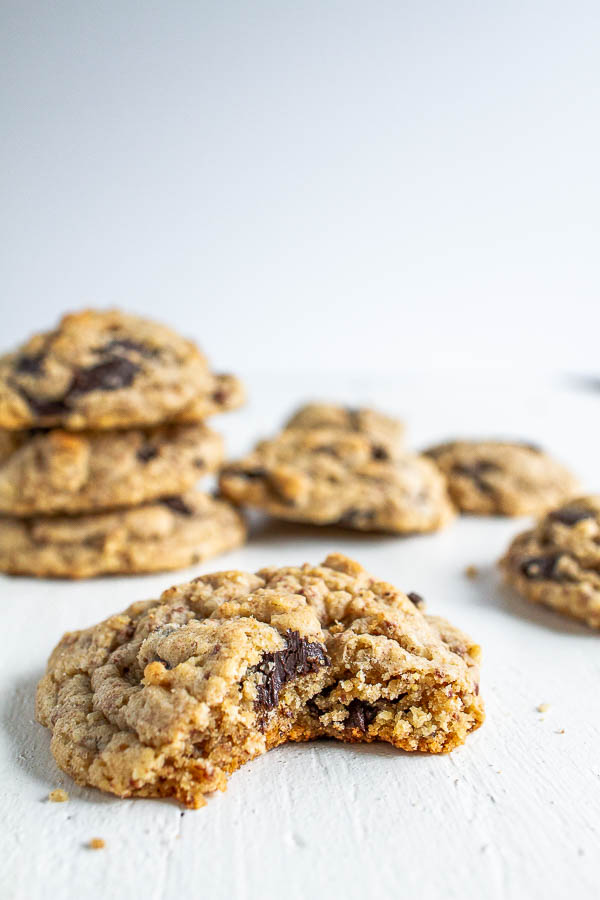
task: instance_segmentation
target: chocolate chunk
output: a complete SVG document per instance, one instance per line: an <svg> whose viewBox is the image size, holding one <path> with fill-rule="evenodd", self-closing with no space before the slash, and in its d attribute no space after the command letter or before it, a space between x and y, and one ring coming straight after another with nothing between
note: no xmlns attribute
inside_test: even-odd
<svg viewBox="0 0 600 900"><path fill-rule="evenodd" d="M245 478L249 480L260 479L264 478L268 475L266 469L259 467L248 469L230 469L231 473Z"/></svg>
<svg viewBox="0 0 600 900"><path fill-rule="evenodd" d="M533 557L523 560L520 565L521 572L530 580L561 580L558 571L558 564L564 553L558 552L553 552L546 555Z"/></svg>
<svg viewBox="0 0 600 900"><path fill-rule="evenodd" d="M140 447L136 454L137 459L142 463L146 463L158 456L158 449L151 445L147 444Z"/></svg>
<svg viewBox="0 0 600 900"><path fill-rule="evenodd" d="M415 607L419 608L423 606L425 602L422 596L415 592L408 592L407 596L411 602L415 605Z"/></svg>
<svg viewBox="0 0 600 900"><path fill-rule="evenodd" d="M485 475L493 471L499 471L500 467L491 461L481 460L470 465L458 463L452 467L452 473L458 475L463 475L471 479L479 490L483 493L493 493L493 488L485 479Z"/></svg>
<svg viewBox="0 0 600 900"><path fill-rule="evenodd" d="M378 445L372 447L372 455L373 459L382 461L389 460L389 452L383 447Z"/></svg>
<svg viewBox="0 0 600 900"><path fill-rule="evenodd" d="M215 404L219 405L223 405L227 399L227 395L224 389L218 389L213 392L212 396L212 400Z"/></svg>
<svg viewBox="0 0 600 900"><path fill-rule="evenodd" d="M337 522L338 525L345 527L359 526L374 519L375 515L375 510L363 510L356 508L350 508L341 516Z"/></svg>
<svg viewBox="0 0 600 900"><path fill-rule="evenodd" d="M112 391L131 385L140 367L126 358L115 356L105 362L86 368L81 369L76 373L68 390L63 400L66 401L73 396L90 392L95 390Z"/></svg>
<svg viewBox="0 0 600 900"><path fill-rule="evenodd" d="M159 502L166 506L174 512L186 516L192 516L194 512L192 508L188 505L185 502L180 496L170 496L162 498Z"/></svg>
<svg viewBox="0 0 600 900"><path fill-rule="evenodd" d="M345 729L359 730L363 733L366 733L368 727L373 721L377 714L377 707L359 699L355 699L348 705L348 716L344 722Z"/></svg>
<svg viewBox="0 0 600 900"><path fill-rule="evenodd" d="M68 411L68 406L64 398L56 399L39 399L33 396L23 388L17 386L17 390L26 401L31 410L37 415L42 417L47 416L60 416Z"/></svg>
<svg viewBox="0 0 600 900"><path fill-rule="evenodd" d="M257 698L254 705L261 715L277 706L280 692L285 684L297 676L318 671L319 667L329 665L329 660L324 646L316 642L312 642L300 636L299 633L288 629L285 633L287 645L283 650L264 654L262 660L253 670L261 673L264 677L263 682L257 685Z"/></svg>
<svg viewBox="0 0 600 900"><path fill-rule="evenodd" d="M550 520L555 521L568 526L572 526L583 520L595 517L595 513L591 510L575 506L568 506L551 512L549 516Z"/></svg>
<svg viewBox="0 0 600 900"><path fill-rule="evenodd" d="M193 464L195 468L202 469L204 469L206 464L204 460L203 459L198 457L193 460Z"/></svg>
<svg viewBox="0 0 600 900"><path fill-rule="evenodd" d="M22 374L31 374L38 375L42 370L45 356L42 352L34 355L24 355L18 358L15 365L15 372Z"/></svg>

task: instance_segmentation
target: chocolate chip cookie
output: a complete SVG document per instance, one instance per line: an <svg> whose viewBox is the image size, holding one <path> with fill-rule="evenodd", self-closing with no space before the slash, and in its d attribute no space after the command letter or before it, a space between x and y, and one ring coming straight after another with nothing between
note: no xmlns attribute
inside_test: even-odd
<svg viewBox="0 0 600 900"><path fill-rule="evenodd" d="M64 316L55 330L35 335L16 351L0 358L0 428L63 427L69 429L102 429L156 424L173 417L205 390L211 381L206 361L194 344L162 325L114 310L104 311L87 310Z"/></svg>
<svg viewBox="0 0 600 900"><path fill-rule="evenodd" d="M395 456L381 441L381 436L332 428L288 428L273 440L261 442L250 455L225 467L220 476L221 492L235 503L261 509L278 518L321 525L336 524L362 530L401 533L434 531L444 526L455 515L446 490L445 480L430 460L414 455Z"/></svg>
<svg viewBox="0 0 600 900"><path fill-rule="evenodd" d="M186 492L204 475L217 469L223 458L223 442L218 434L200 425L167 425L146 429L133 429L118 431L72 432L56 429L45 431L0 431L0 513L13 516L28 516L37 514L78 513L136 505L159 497Z"/></svg>
<svg viewBox="0 0 600 900"><path fill-rule="evenodd" d="M518 516L540 513L577 492L577 481L569 471L537 447L529 444L499 441L454 441L430 448L425 452L436 463L447 478L450 495L453 501L462 512L490 515Z"/></svg>
<svg viewBox="0 0 600 900"><path fill-rule="evenodd" d="M500 564L507 582L511 584L529 601L541 604L580 620L595 628L600 628L600 496L587 496L575 499L549 512L537 523L536 527L521 534L514 539Z"/></svg>
<svg viewBox="0 0 600 900"><path fill-rule="evenodd" d="M336 553L319 566L267 568L254 575L236 571L215 573L167 590L159 600L141 602L91 628L65 635L51 656L37 693L37 718L52 731L51 749L59 766L81 784L94 786L122 797L143 796L173 797L190 808L204 805L206 793L225 789L228 775L249 760L286 741L303 741L324 736L350 742L382 740L406 751L448 752L484 721L483 705L479 693L479 647L460 631L439 618L426 616L403 592L370 576L356 563Z"/></svg>
<svg viewBox="0 0 600 900"><path fill-rule="evenodd" d="M353 408L330 404L312 403L303 406L295 412L284 427L290 429L309 429L322 428L337 429L365 434L381 441L381 456L392 455L403 450L404 426L400 421L369 408Z"/></svg>
<svg viewBox="0 0 600 900"><path fill-rule="evenodd" d="M80 578L112 573L128 574L171 570L191 565L243 544L246 529L240 516L227 502L215 499L198 491L190 491L182 495L172 496L130 509L77 516L34 517L27 519L0 517L0 571L11 574L73 578Z"/></svg>

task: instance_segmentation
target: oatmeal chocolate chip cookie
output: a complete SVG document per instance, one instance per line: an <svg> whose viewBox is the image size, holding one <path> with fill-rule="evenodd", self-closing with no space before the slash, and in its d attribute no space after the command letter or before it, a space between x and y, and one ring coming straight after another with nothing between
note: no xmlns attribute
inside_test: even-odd
<svg viewBox="0 0 600 900"><path fill-rule="evenodd" d="M187 567L241 545L245 538L245 528L241 517L229 504L197 491L190 491L184 494L167 497L132 509L70 517L38 517L27 519L0 517L0 571L10 574L71 578L81 578L114 573L128 574L161 571Z"/></svg>
<svg viewBox="0 0 600 900"><path fill-rule="evenodd" d="M577 482L570 472L534 445L497 441L456 441L435 446L424 452L435 462L447 478L451 498L461 511L470 513L515 516L539 513L573 495L577 488Z"/></svg>
<svg viewBox="0 0 600 900"><path fill-rule="evenodd" d="M132 429L120 431L70 432L58 429L26 432L0 431L0 513L13 516L22 516L88 512L136 505L162 496L182 493L193 487L200 477L217 469L223 458L223 443L220 436L203 425L165 425L147 429Z"/></svg>
<svg viewBox="0 0 600 900"><path fill-rule="evenodd" d="M414 455L381 458L381 440L365 434L332 428L286 429L273 440L261 442L250 455L226 467L221 474L220 485L222 493L237 504L259 508L278 518L316 524L337 524L361 530L401 533L434 531L444 526L454 515L443 478L430 460Z"/></svg>
<svg viewBox="0 0 600 900"><path fill-rule="evenodd" d="M204 421L208 417L221 413L229 412L238 408L245 402L246 396L243 384L236 376L228 374L211 375L207 383L196 397L182 410L174 416L171 420L178 423L196 423Z"/></svg>
<svg viewBox="0 0 600 900"><path fill-rule="evenodd" d="M237 571L218 572L167 590L159 600L141 602L91 628L65 635L53 652L37 693L37 719L52 731L51 749L58 765L78 782L122 796L172 796L189 807L203 806L205 793L226 788L227 776L245 762L286 741L303 741L325 736L349 742L382 740L406 751L448 752L484 721L483 705L479 693L479 646L444 620L424 615L408 597L389 584L376 580L353 561L334 553L320 566L267 568L254 575Z"/></svg>
<svg viewBox="0 0 600 900"><path fill-rule="evenodd" d="M0 427L10 429L57 426L72 429L103 429L155 424L174 416L202 392L210 379L205 360L195 345L164 326L142 318L112 310L106 311L87 310L64 316L55 330L36 335L14 352L0 357Z"/></svg>
<svg viewBox="0 0 600 900"><path fill-rule="evenodd" d="M330 404L319 404L313 403L304 406L297 410L287 422L284 428L291 429L304 429L327 428L358 432L380 440L380 446L375 448L379 458L384 459L403 450L404 426L400 421L369 408L353 408Z"/></svg>
<svg viewBox="0 0 600 900"><path fill-rule="evenodd" d="M521 534L514 539L500 564L507 582L516 588L527 600L544 605L585 622L592 627L600 628L600 496L588 496L571 500L564 505L547 513L534 528Z"/></svg>

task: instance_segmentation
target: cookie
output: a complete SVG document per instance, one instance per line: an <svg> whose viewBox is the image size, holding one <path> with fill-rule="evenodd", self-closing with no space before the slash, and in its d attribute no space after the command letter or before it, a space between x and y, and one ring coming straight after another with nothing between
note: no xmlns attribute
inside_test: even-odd
<svg viewBox="0 0 600 900"><path fill-rule="evenodd" d="M190 491L182 495L168 497L133 509L69 517L36 517L29 519L0 517L0 571L12 574L72 578L81 578L113 573L129 574L155 572L186 567L239 546L245 540L245 529L241 517L229 504L197 491Z"/></svg>
<svg viewBox="0 0 600 900"><path fill-rule="evenodd" d="M64 316L55 330L35 335L16 351L0 358L0 428L63 427L69 429L104 429L156 424L173 417L205 389L210 380L206 362L195 345L164 326L142 318L113 310L106 311L86 310Z"/></svg>
<svg viewBox="0 0 600 900"><path fill-rule="evenodd" d="M206 793L225 789L228 775L247 761L284 742L327 737L349 742L385 741L405 751L449 752L484 721L483 703L479 695L479 647L450 623L424 614L403 592L370 576L356 562L334 553L320 566L268 568L254 574L232 571L206 575L166 591L160 599L139 603L91 628L65 635L50 657L46 674L37 688L37 719L52 731L51 750L59 766L77 781L125 797L174 797L187 807L203 806Z"/></svg>
<svg viewBox="0 0 600 900"><path fill-rule="evenodd" d="M28 432L0 431L0 513L13 516L28 516L37 514L78 513L136 505L163 496L179 494L188 490L204 475L217 469L223 458L223 443L220 436L203 425L165 425L147 429L132 429L120 431L70 432L58 429Z"/></svg>
<svg viewBox="0 0 600 900"><path fill-rule="evenodd" d="M541 604L580 620L595 628L600 628L600 495L577 498L547 513L534 528L524 532L515 538L500 563L501 568L508 583L515 587L530 602Z"/></svg>
<svg viewBox="0 0 600 900"><path fill-rule="evenodd" d="M202 422L207 418L214 415L231 411L237 409L244 403L246 396L243 384L236 376L228 374L221 374L217 375L211 375L206 385L186 407L170 419L178 423L197 423Z"/></svg>
<svg viewBox="0 0 600 900"><path fill-rule="evenodd" d="M452 500L462 512L495 515L513 516L538 514L572 496L577 489L577 481L567 469L534 445L497 441L455 441L435 446L424 452L435 461L448 480L448 487Z"/></svg>
<svg viewBox="0 0 600 900"><path fill-rule="evenodd" d="M286 429L273 440L261 442L250 455L225 467L220 476L220 487L223 494L237 504L261 509L278 518L321 525L336 524L362 530L401 533L434 531L444 526L455 515L447 493L444 479L431 461L422 457L407 454L394 458L382 444L379 437L334 428Z"/></svg>
<svg viewBox="0 0 600 900"><path fill-rule="evenodd" d="M369 408L353 408L330 404L322 404L312 403L303 406L297 410L287 422L285 428L296 428L307 429L322 428L339 429L345 431L354 431L380 439L382 444L388 451L392 448L397 451L402 451L404 432L404 425L400 421Z"/></svg>

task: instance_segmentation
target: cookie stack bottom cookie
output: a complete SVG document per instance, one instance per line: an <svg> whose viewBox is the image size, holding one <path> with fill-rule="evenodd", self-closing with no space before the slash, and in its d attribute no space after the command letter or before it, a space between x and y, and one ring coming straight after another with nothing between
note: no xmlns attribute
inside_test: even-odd
<svg viewBox="0 0 600 900"><path fill-rule="evenodd" d="M24 347L0 359L0 571L14 574L78 578L111 573L151 572L185 567L235 547L244 541L245 530L241 516L229 505L193 488L201 477L216 472L223 460L223 439L203 423L207 416L239 407L244 397L243 387L235 376L211 374L199 350L163 326L120 313L88 311L64 317L55 331L33 337Z"/></svg>

